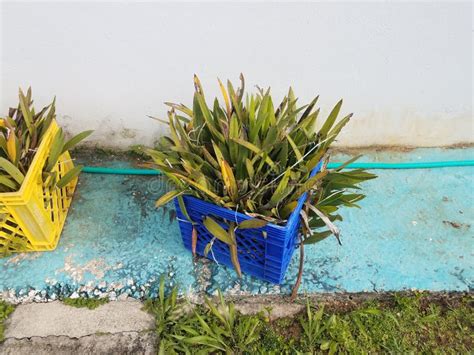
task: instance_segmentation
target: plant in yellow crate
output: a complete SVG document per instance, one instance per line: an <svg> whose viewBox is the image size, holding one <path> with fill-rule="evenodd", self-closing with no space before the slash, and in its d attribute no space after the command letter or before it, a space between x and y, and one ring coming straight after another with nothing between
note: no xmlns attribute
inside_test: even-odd
<svg viewBox="0 0 474 355"><path fill-rule="evenodd" d="M169 125L171 136L162 138L156 148L147 150L159 169L170 179L176 189L163 195L157 202L158 207L174 198L178 200L178 215L185 245L190 244L193 251L205 255L214 249L218 255L217 260L227 264L231 262L240 276L241 263L245 264L242 270L267 280L280 283L297 242L300 227L299 245L302 254L304 245L319 242L333 233L339 240L339 232L333 222L342 219L337 212L340 206L359 207L356 203L365 197L359 191L358 183L377 177L360 169L342 172L342 169L359 157L351 159L335 170L326 169L329 148L353 114L349 114L336 123L343 100L337 103L325 121L318 127L319 108L315 109L318 96L307 105L298 107L296 98L291 88L278 106L274 106L270 92L259 88L257 93L244 96L244 79L241 75L241 87L236 89L229 81L226 88L219 82L225 105L221 105L216 98L211 105L207 105L200 80L194 76L195 91L192 109L180 104L166 103L170 108L165 123ZM205 249L200 242L208 232L214 237L206 240ZM196 197L204 202L197 202L188 195ZM193 240L187 243L185 233Z"/></svg>
<svg viewBox="0 0 474 355"><path fill-rule="evenodd" d="M69 149L93 132L85 131L66 141L62 129L57 126L55 119L55 99L51 104L36 112L33 106L31 87L26 94L20 89L18 106L10 109L7 116L0 119L0 255L18 251L41 250L51 250L56 246L73 193L81 166L74 167L68 152Z"/></svg>
<svg viewBox="0 0 474 355"><path fill-rule="evenodd" d="M55 119L55 100L36 114L33 105L31 88L29 88L26 95L19 89L19 103L17 108L10 108L8 116L0 119L0 192L10 192L17 191L23 182L37 150L50 126ZM60 187L64 186L80 173L82 167L78 166L71 170L59 180L57 174L53 169L58 160L59 156L71 148L92 133L92 131L84 131L66 142L63 131L60 127L54 136L47 162L43 170L44 176L52 187L55 183Z"/></svg>

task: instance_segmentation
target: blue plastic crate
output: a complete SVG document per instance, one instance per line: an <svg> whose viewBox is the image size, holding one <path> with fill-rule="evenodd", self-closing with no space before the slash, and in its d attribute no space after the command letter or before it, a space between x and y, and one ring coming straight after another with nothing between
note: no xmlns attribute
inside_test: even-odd
<svg viewBox="0 0 474 355"><path fill-rule="evenodd" d="M297 206L288 219L286 225L268 224L262 228L254 229L236 230L238 256L242 272L273 283L281 283L283 279L296 246L300 227L300 220L299 215L307 195L306 193L299 198ZM247 215L206 202L191 196L183 196L184 203L187 211L198 233L196 253L203 256L206 245L213 239L213 235L209 232L203 224L203 220L207 215L221 224L223 228L227 229L226 221L233 221L238 223L251 218ZM215 238L213 244L212 251L208 253L207 258L233 268L228 245ZM175 203L179 224L184 245L188 250L192 250L191 242L192 238L192 225L182 213L177 198ZM315 175L321 168L321 161L312 171L311 176ZM266 237L264 237L263 231L266 231Z"/></svg>

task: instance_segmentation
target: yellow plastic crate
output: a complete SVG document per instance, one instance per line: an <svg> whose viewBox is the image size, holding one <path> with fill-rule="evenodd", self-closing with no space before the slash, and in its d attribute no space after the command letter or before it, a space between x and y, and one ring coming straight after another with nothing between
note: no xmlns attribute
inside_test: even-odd
<svg viewBox="0 0 474 355"><path fill-rule="evenodd" d="M53 121L38 149L21 187L18 192L0 193L0 249L9 252L43 251L54 250L57 245L77 183L77 178L73 179L68 185L60 189L56 187L50 188L46 187L43 180L42 172L49 154L53 138L60 127ZM69 152L65 152L59 159L53 170L59 173L58 179L74 167Z"/></svg>

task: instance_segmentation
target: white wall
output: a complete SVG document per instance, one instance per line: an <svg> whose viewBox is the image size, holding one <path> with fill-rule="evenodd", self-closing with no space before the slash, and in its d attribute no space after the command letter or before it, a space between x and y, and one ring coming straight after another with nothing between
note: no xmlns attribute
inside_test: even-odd
<svg viewBox="0 0 474 355"><path fill-rule="evenodd" d="M344 111L356 113L339 144L348 146L387 145L437 146L473 141L472 88L472 4L464 3L254 3L101 3L84 2L80 3L53 2L7 3L1 5L1 113L16 102L17 88L32 85L37 104L45 104L56 94L60 121L71 133L90 128L97 130L90 140L102 146L123 147L139 143L151 144L166 129L145 115L165 116L164 101L191 103L193 90L192 75L198 73L209 96L218 94L216 78L237 80L240 72L244 72L249 85L270 86L278 98L291 84L302 102L321 93L321 104L327 111L342 96L345 100Z"/></svg>

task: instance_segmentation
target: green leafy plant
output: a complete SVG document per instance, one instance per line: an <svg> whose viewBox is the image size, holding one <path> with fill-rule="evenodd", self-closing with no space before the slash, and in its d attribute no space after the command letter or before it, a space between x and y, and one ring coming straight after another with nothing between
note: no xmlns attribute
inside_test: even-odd
<svg viewBox="0 0 474 355"><path fill-rule="evenodd" d="M312 353L322 352L330 354L341 353L395 353L399 354L412 353L469 353L472 349L473 345L470 326L473 318L472 305L472 297L463 298L460 294L458 300L449 297L436 300L440 295L433 295L431 301L429 294L419 294L409 295L396 294L384 303L375 300L361 304L353 304L354 309L348 311L331 312L323 311L323 305L315 312L310 311L308 306L307 315L299 320L303 330L300 345L301 351Z"/></svg>
<svg viewBox="0 0 474 355"><path fill-rule="evenodd" d="M165 293L165 282L162 276L160 282L158 298L145 301L145 310L155 315L156 323L155 331L159 340L158 349L158 354L196 354L221 353L238 354L245 353L256 347L259 339L258 335L262 327L262 322L259 316L242 316L235 309L234 303L226 303L223 297L219 292L219 303L205 297L205 305L192 305L188 302L179 302L177 287L173 287L170 292Z"/></svg>
<svg viewBox="0 0 474 355"><path fill-rule="evenodd" d="M179 333L177 328L189 322L183 321L185 312L181 304L178 303L178 291L175 286L167 296L165 293L165 278L161 276L160 281L159 290L157 299L150 299L145 302L145 310L155 315L155 324L157 336L160 340L159 349L159 354L189 353L189 348L184 344L178 344L176 340L175 335Z"/></svg>
<svg viewBox="0 0 474 355"><path fill-rule="evenodd" d="M0 300L0 344L4 339L4 322L8 317L14 310L14 306L10 304Z"/></svg>
<svg viewBox="0 0 474 355"><path fill-rule="evenodd" d="M237 273L240 278L241 274L240 265L238 261L237 245L236 234L236 230L259 228L264 226L267 222L262 220L254 219L250 219L242 222L238 224L234 222L229 222L229 226L227 231L223 228L215 221L210 217L206 217L203 223L206 228L218 239L224 242L229 245L231 259ZM195 253L196 242L197 236L196 229L193 228L193 234L192 238L193 246L193 253ZM207 249L213 246L210 242L207 247ZM204 251L207 253L209 250Z"/></svg>
<svg viewBox="0 0 474 355"><path fill-rule="evenodd" d="M250 350L254 344L258 342L259 338L259 328L261 322L258 317L253 317L239 316L233 303L226 303L221 292L219 292L219 304L215 305L211 299L205 298L205 303L208 308L207 312L211 314L206 316L206 313L202 314L195 308L194 313L201 329L197 329L186 326L181 327L186 334L176 337L177 339L189 345L199 345L203 346L205 351L210 352L235 353L240 354Z"/></svg>
<svg viewBox="0 0 474 355"><path fill-rule="evenodd" d="M226 89L219 79L219 84L224 102L222 106L216 97L211 105L207 104L202 86L198 78L194 77L195 90L192 109L182 104L169 103L168 120L159 120L169 125L170 136L162 137L156 148L146 150L157 166L170 180L176 188L160 197L156 204L158 208L177 196L183 211L182 194L188 194L224 207L242 212L254 218L256 225L261 226L267 223L283 224L296 206L299 199L304 193L308 193L301 215L303 232L300 242L301 247L300 270L296 286L300 284L304 254L302 246L318 242L333 234L339 239L339 231L333 222L342 218L337 212L340 207L358 207L357 202L364 198L358 186L361 182L377 177L361 169L342 171L346 166L359 157L355 157L336 169L326 169L329 148L353 114L349 114L337 121L343 101L338 102L318 129L320 109L316 107L318 96L307 105L299 106L291 88L278 106L274 106L270 90L259 89L256 94L244 95L244 79L241 74L241 86L236 90L229 80ZM237 255L235 229L240 227L231 222L227 231L209 216L205 222L214 237L228 244L235 269L240 276L240 268ZM312 171L322 160L324 163L321 171L310 177ZM193 232L193 249L198 234ZM206 249L213 247L211 242Z"/></svg>
<svg viewBox="0 0 474 355"><path fill-rule="evenodd" d="M303 333L302 342L303 346L311 353L313 353L319 348L325 327L323 320L324 306L320 307L317 312L312 312L311 307L309 300L307 300L306 309L306 318L299 319L303 329Z"/></svg>
<svg viewBox="0 0 474 355"><path fill-rule="evenodd" d="M308 300L303 314L270 321L263 311L259 314L245 315L240 314L233 303L224 300L220 293L217 298L206 299L204 305L192 305L188 302L177 300L177 291L176 287L166 294L162 278L158 299L148 300L144 307L156 317L156 330L159 354L250 354L285 354L346 353L350 354L369 353L451 353L455 354L472 352L473 296L430 294L400 295L382 297L383 302L374 300L368 302L360 299L349 303L335 299L318 304L317 308Z"/></svg>
<svg viewBox="0 0 474 355"><path fill-rule="evenodd" d="M49 105L36 112L33 104L31 88L28 88L26 95L20 88L19 93L19 105L15 108L10 108L7 116L0 119L0 192L14 192L19 190L45 134L56 117L55 100ZM66 141L63 131L59 129L53 140L43 172L43 178L48 186L61 188L65 186L80 173L82 166L77 166L60 178L53 169L61 155L92 133L92 131L85 131Z"/></svg>

